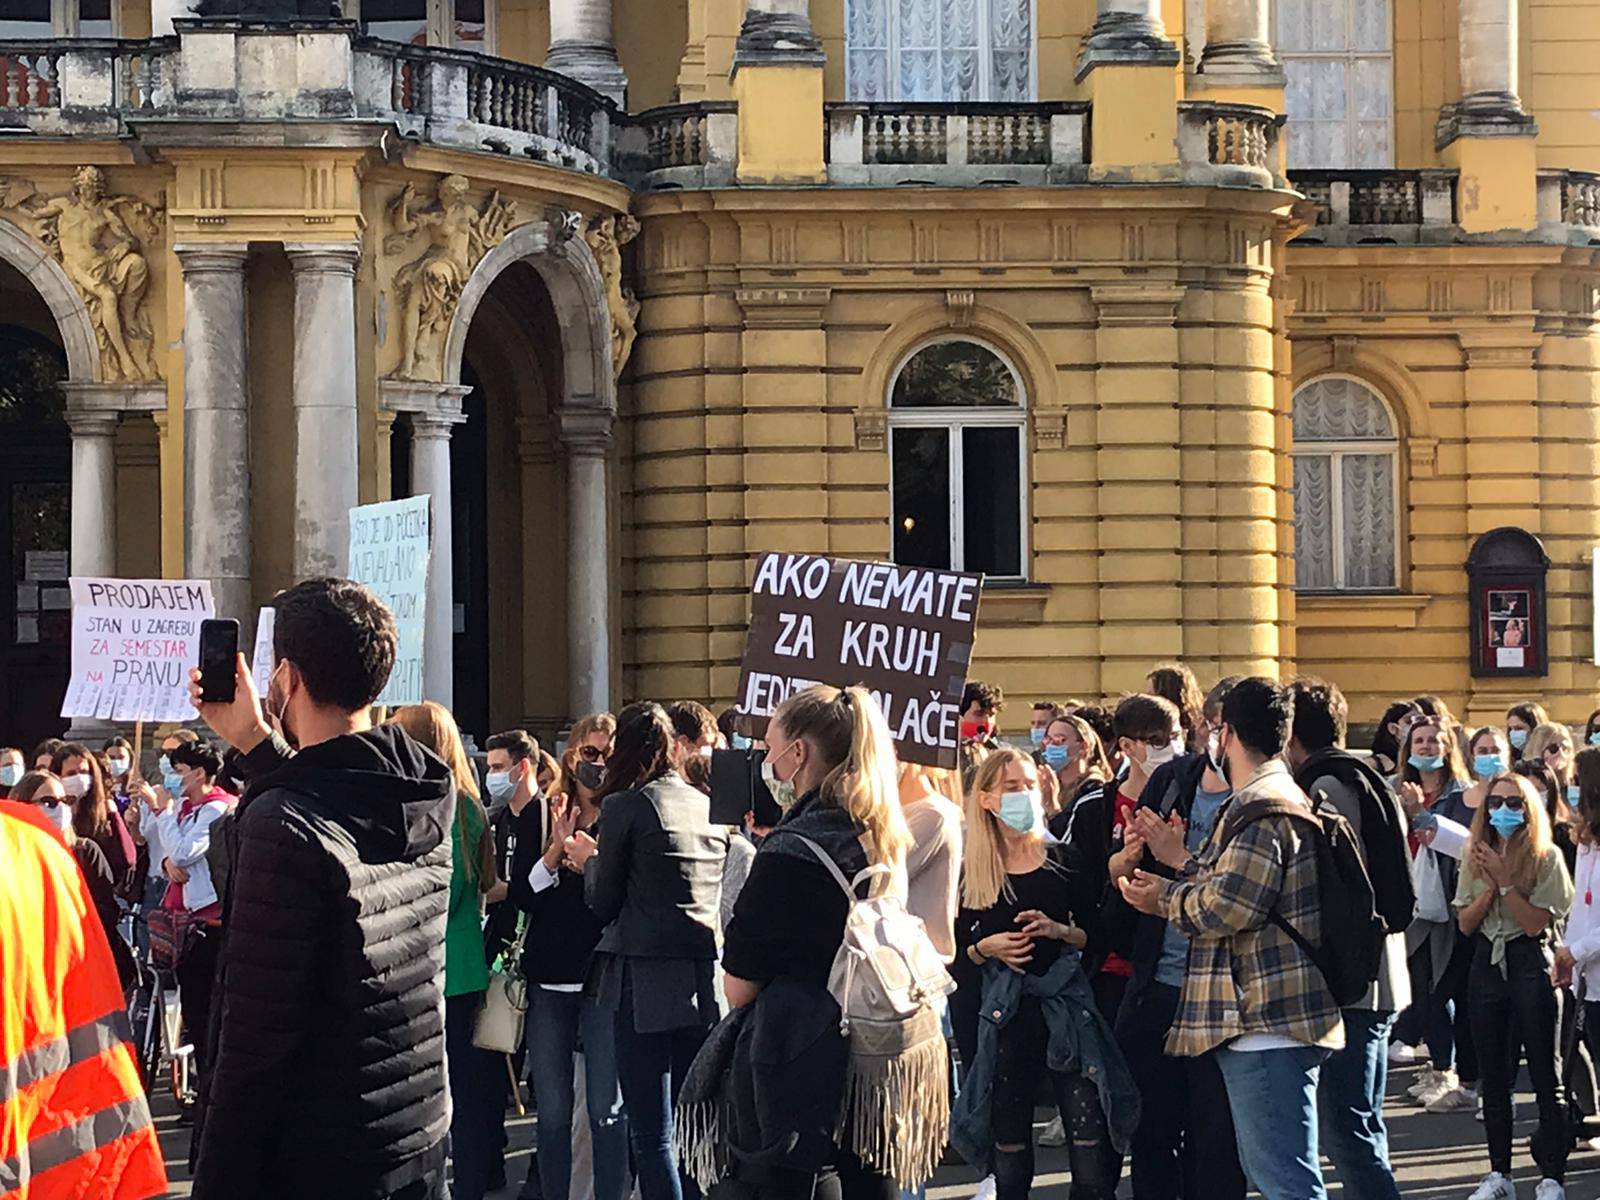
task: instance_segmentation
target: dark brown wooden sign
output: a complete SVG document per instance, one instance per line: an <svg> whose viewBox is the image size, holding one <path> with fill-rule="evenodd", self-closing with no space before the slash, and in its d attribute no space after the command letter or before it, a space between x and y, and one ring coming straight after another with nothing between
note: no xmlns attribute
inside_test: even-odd
<svg viewBox="0 0 1600 1200"><path fill-rule="evenodd" d="M769 553L758 561L752 587L752 616L741 672L738 705L755 736L763 736L770 716L789 695L815 684L867 687L878 700L902 760L943 767L955 767L959 740L959 707L975 634L983 577L965 573L799 554Z"/></svg>

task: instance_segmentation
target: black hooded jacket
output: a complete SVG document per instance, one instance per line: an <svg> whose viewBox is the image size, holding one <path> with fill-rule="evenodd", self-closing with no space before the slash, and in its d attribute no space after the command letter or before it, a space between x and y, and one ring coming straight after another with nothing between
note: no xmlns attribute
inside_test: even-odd
<svg viewBox="0 0 1600 1200"><path fill-rule="evenodd" d="M444 934L448 902L454 789L448 767L394 725L311 746L295 756L276 736L250 754L245 764L252 782L230 832L233 865L223 899L224 939L213 1007L211 1062L194 1188L197 1200L376 1200L442 1169L448 1118L443 1019Z"/></svg>

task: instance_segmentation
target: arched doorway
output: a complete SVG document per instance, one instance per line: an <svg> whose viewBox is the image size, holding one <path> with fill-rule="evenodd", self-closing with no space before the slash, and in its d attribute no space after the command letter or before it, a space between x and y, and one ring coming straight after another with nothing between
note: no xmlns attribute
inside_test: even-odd
<svg viewBox="0 0 1600 1200"><path fill-rule="evenodd" d="M25 746L65 731L66 723L58 715L68 676L71 638L70 599L67 589L71 524L71 444L63 385L68 375L67 356L48 305L28 279L8 263L0 261L0 462L0 681L0 730Z"/></svg>

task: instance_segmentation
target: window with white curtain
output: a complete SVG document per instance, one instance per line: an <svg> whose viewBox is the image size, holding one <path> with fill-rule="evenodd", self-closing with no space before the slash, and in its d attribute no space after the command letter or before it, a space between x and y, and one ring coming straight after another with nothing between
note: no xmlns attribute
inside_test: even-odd
<svg viewBox="0 0 1600 1200"><path fill-rule="evenodd" d="M1290 169L1379 169L1393 166L1393 64L1390 0L1275 0L1275 45L1285 70L1288 151Z"/></svg>
<svg viewBox="0 0 1600 1200"><path fill-rule="evenodd" d="M918 349L898 370L890 388L889 429L893 526L892 557L897 564L979 572L991 577L1020 578L1025 575L1024 531L1026 506L1025 415L1023 386L1015 369L993 349L970 340L941 340Z"/></svg>
<svg viewBox="0 0 1600 1200"><path fill-rule="evenodd" d="M1293 460L1297 590L1310 591L1390 591L1397 586L1398 441L1394 419L1383 399L1362 381L1333 375L1315 380L1300 387L1293 398Z"/></svg>
<svg viewBox="0 0 1600 1200"><path fill-rule="evenodd" d="M846 0L846 85L848 98L855 101L1030 102L1035 96L1033 0Z"/></svg>

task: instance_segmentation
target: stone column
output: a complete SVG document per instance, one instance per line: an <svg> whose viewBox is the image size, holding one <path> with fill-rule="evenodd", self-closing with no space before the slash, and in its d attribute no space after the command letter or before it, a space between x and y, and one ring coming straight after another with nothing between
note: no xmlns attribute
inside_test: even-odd
<svg viewBox="0 0 1600 1200"><path fill-rule="evenodd" d="M809 0L748 0L736 49L736 63L747 65L754 61L771 61L775 58L821 63L822 47L813 31L809 13Z"/></svg>
<svg viewBox="0 0 1600 1200"><path fill-rule="evenodd" d="M569 708L574 717L610 709L611 625L609 618L609 563L611 558L608 520L606 458L612 442L613 414L606 410L567 407L558 410L559 436L567 452L568 502L568 547L567 576Z"/></svg>
<svg viewBox="0 0 1600 1200"><path fill-rule="evenodd" d="M1178 49L1168 37L1161 16L1161 0L1097 0L1097 17L1084 46L1078 69L1078 80L1098 65L1176 65L1179 60Z"/></svg>
<svg viewBox="0 0 1600 1200"><path fill-rule="evenodd" d="M67 419L72 438L70 562L72 575L111 576L116 575L116 534L115 437L119 421L117 412L94 409L85 410L68 402Z"/></svg>
<svg viewBox="0 0 1600 1200"><path fill-rule="evenodd" d="M1461 95L1457 108L1462 118L1483 118L1520 123L1528 120L1518 94L1518 13L1516 0L1459 0L1459 44Z"/></svg>
<svg viewBox="0 0 1600 1200"><path fill-rule="evenodd" d="M184 464L185 573L211 582L218 615L245 621L250 614L252 553L245 271L248 248L243 245L186 244L174 247L184 278L184 348L185 382Z"/></svg>
<svg viewBox="0 0 1600 1200"><path fill-rule="evenodd" d="M354 277L361 250L354 244L286 245L293 272L295 293L293 387L296 440L294 547L295 578L344 574L347 569L350 509L358 503L357 476L358 469Z"/></svg>
<svg viewBox="0 0 1600 1200"><path fill-rule="evenodd" d="M1474 234L1534 228L1538 225L1536 123L1523 107L1518 94L1518 29L1517 0L1459 0L1459 43L1461 96L1440 111L1435 140L1444 166L1458 171L1458 221L1463 231Z"/></svg>
<svg viewBox="0 0 1600 1200"><path fill-rule="evenodd" d="M424 619L423 677L425 697L450 708L453 704L454 643L453 538L452 482L450 442L452 427L465 421L463 402L472 389L461 385L383 380L381 403L386 410L409 414L411 434L411 495L430 495L430 553Z"/></svg>
<svg viewBox="0 0 1600 1200"><path fill-rule="evenodd" d="M1205 45L1198 68L1200 74L1212 77L1226 76L1211 82L1242 86L1282 87L1283 82L1282 68L1271 47L1269 0L1206 0L1206 28Z"/></svg>
<svg viewBox="0 0 1600 1200"><path fill-rule="evenodd" d="M621 105L625 105L627 78L618 60L613 38L612 0L552 0L550 8L550 45L545 64L549 69L563 73L603 93Z"/></svg>

